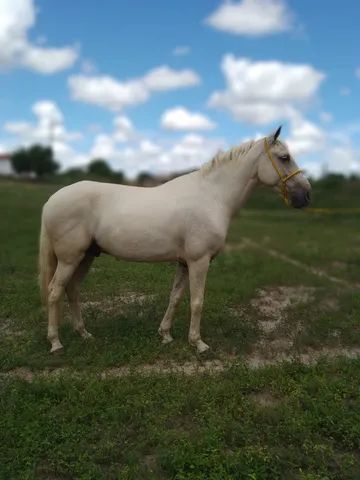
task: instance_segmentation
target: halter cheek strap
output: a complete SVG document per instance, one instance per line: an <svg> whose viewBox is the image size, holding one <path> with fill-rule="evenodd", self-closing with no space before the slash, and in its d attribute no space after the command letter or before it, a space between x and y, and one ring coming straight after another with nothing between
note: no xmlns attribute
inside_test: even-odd
<svg viewBox="0 0 360 480"><path fill-rule="evenodd" d="M286 187L286 182L292 178L296 175L303 172L301 169L297 169L293 172L288 175L282 174L278 166L274 160L271 153L269 145L266 138L265 138L264 142L265 146L265 150L269 159L271 162L280 179L281 183L281 193L283 197L285 204L287 205L289 204L288 195L288 191Z"/></svg>

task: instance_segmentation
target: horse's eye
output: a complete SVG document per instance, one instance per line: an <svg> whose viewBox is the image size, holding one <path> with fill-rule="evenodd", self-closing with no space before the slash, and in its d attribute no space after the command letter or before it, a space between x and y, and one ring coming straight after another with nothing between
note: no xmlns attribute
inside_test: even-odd
<svg viewBox="0 0 360 480"><path fill-rule="evenodd" d="M290 160L290 155L287 154L285 155L280 156L280 159L285 162L289 162Z"/></svg>

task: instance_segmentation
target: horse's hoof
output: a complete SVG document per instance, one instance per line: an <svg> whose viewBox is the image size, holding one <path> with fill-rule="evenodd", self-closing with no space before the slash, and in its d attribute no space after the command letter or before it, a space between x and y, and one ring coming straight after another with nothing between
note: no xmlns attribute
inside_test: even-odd
<svg viewBox="0 0 360 480"><path fill-rule="evenodd" d="M160 327L158 331L159 334L162 338L162 344L168 344L172 342L174 340L170 333L162 330Z"/></svg>
<svg viewBox="0 0 360 480"><path fill-rule="evenodd" d="M201 340L200 339L197 343L196 348L197 346L197 351L199 354L203 354L204 353L210 349L209 345L208 345L204 342Z"/></svg>
<svg viewBox="0 0 360 480"><path fill-rule="evenodd" d="M170 334L167 334L163 336L162 340L162 344L167 344L171 343L174 339L173 338Z"/></svg>
<svg viewBox="0 0 360 480"><path fill-rule="evenodd" d="M55 354L62 353L63 351L63 347L61 343L60 342L57 342L53 343L51 348L50 353Z"/></svg>

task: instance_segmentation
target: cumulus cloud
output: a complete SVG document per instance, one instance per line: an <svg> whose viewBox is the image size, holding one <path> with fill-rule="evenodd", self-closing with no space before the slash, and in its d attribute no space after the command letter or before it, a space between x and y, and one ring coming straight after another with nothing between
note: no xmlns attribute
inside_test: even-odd
<svg viewBox="0 0 360 480"><path fill-rule="evenodd" d="M200 84L200 78L197 73L189 69L179 70L174 70L167 66L161 66L148 72L142 77L125 81L121 81L109 76L98 76L76 75L70 76L68 83L71 93L73 99L102 107L112 111L121 111L124 107L133 106L142 103L148 100L153 92L165 91L194 86Z"/></svg>
<svg viewBox="0 0 360 480"><path fill-rule="evenodd" d="M6 69L16 67L23 67L31 69L44 74L51 74L68 68L72 66L78 57L77 49L72 46L58 48L41 46L37 46L31 43L28 37L28 30L34 26L36 18L36 10L32 0L1 0L0 5L0 68Z"/></svg>
<svg viewBox="0 0 360 480"><path fill-rule="evenodd" d="M183 170L200 167L205 162L209 160L220 150L224 149L226 145L223 139L211 138L196 134L192 133L186 135L176 142L173 145L163 156L163 161L166 166L168 171L175 170Z"/></svg>
<svg viewBox="0 0 360 480"><path fill-rule="evenodd" d="M109 76L99 76L93 77L82 75L74 75L70 77L68 82L73 99L87 103L93 104L107 109L113 111L120 111L125 107L134 105L145 102L149 97L149 93L140 81L133 81L121 82Z"/></svg>
<svg viewBox="0 0 360 480"><path fill-rule="evenodd" d="M360 175L360 152L351 146L345 148L340 146L330 150L327 155L326 162L326 170L331 172L343 174L347 175L352 174Z"/></svg>
<svg viewBox="0 0 360 480"><path fill-rule="evenodd" d="M95 156L105 158L111 165L114 170L122 170L131 178L136 176L140 172L145 171L154 174L166 174L178 171L183 171L196 168L212 158L216 154L218 150L224 148L225 142L221 139L209 138L193 133L184 136L179 139L173 139L170 143L168 139L159 139L156 141L150 138L140 138L125 147L116 144L112 135L97 135L93 145L90 150L90 157L94 158Z"/></svg>
<svg viewBox="0 0 360 480"><path fill-rule="evenodd" d="M237 35L254 36L262 36L286 31L292 28L293 20L293 15L283 0L243 0L239 2L227 1L221 4L210 16L205 19L205 23L218 30Z"/></svg>
<svg viewBox="0 0 360 480"><path fill-rule="evenodd" d="M151 91L164 91L199 85L200 83L200 78L197 73L189 69L179 70L174 70L167 66L160 66L149 71L143 78L144 85Z"/></svg>
<svg viewBox="0 0 360 480"><path fill-rule="evenodd" d="M14 137L12 142L14 148L21 146L28 146L35 143L46 145L52 144L56 159L60 161L62 165L75 165L82 159L81 155L74 150L70 143L82 139L82 133L70 131L66 128L64 117L61 111L55 102L48 100L42 100L35 103L31 109L35 117L35 122L13 121L5 123L4 128L5 132Z"/></svg>
<svg viewBox="0 0 360 480"><path fill-rule="evenodd" d="M296 116L291 122L290 136L287 140L287 142L291 151L294 155L301 155L319 151L323 149L325 145L326 134L320 127L313 123L304 119L300 116Z"/></svg>
<svg viewBox="0 0 360 480"><path fill-rule="evenodd" d="M216 127L216 124L203 114L196 112L192 112L183 107L179 106L168 110L164 112L161 118L161 124L163 128L170 130L210 130Z"/></svg>
<svg viewBox="0 0 360 480"><path fill-rule="evenodd" d="M265 124L279 119L290 118L296 115L296 107L309 101L316 93L325 75L309 65L303 64L290 64L277 61L261 61L257 62L246 58L236 58L233 54L228 54L223 57L221 68L226 80L226 90L213 92L209 100L209 106L230 112L235 119L257 124Z"/></svg>
<svg viewBox="0 0 360 480"><path fill-rule="evenodd" d="M135 139L137 134L136 133L133 125L131 121L127 116L121 115L114 118L114 124L115 130L113 136L115 141L123 143L130 141Z"/></svg>

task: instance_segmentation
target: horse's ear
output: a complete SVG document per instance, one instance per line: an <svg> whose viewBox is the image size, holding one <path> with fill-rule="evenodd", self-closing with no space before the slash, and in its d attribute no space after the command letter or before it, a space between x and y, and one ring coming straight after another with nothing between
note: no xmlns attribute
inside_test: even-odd
<svg viewBox="0 0 360 480"><path fill-rule="evenodd" d="M275 133L270 135L268 138L270 144L275 143L278 138L279 137L281 132L282 126L279 126Z"/></svg>

